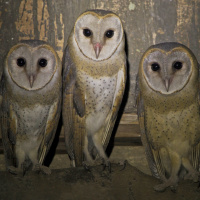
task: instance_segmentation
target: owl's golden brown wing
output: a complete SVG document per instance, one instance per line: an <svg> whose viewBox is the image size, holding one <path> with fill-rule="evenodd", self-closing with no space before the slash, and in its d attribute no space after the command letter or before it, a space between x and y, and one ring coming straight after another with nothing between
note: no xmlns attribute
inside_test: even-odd
<svg viewBox="0 0 200 200"><path fill-rule="evenodd" d="M64 54L63 65L63 120L65 139L68 154L72 162L76 161L75 162L75 164L73 163L71 164L76 166L81 166L83 161L83 148L85 132L85 102L84 95L82 91L80 86L77 84L76 79L76 67L71 58L70 59L70 55L68 47L67 47Z"/></svg>
<svg viewBox="0 0 200 200"><path fill-rule="evenodd" d="M107 120L104 131L103 133L104 133L102 141L102 143L105 151L107 147L110 140L115 123L117 116L122 100L125 88L126 80L126 64L124 64L121 68L117 75L117 80L115 93L113 102L112 107L107 118Z"/></svg>
<svg viewBox="0 0 200 200"><path fill-rule="evenodd" d="M136 90L135 88L136 93L136 97L135 99L136 101L138 118L140 129L142 143L145 149L145 152L148 164L153 176L160 179L165 179L164 168L161 162L161 157L160 159L159 151L153 149L151 143L150 143L148 138L148 134L145 127L145 113L144 104L140 91L139 84L139 80L137 76L136 86Z"/></svg>
<svg viewBox="0 0 200 200"><path fill-rule="evenodd" d="M198 171L200 170L200 141L197 141L196 145L193 147L191 157L191 161L194 168ZM198 81L199 85L199 91L198 100L199 108L200 106L200 68L199 69L199 83ZM199 63L198 66L199 68L200 66L200 65Z"/></svg>
<svg viewBox="0 0 200 200"><path fill-rule="evenodd" d="M60 118L61 106L61 92L60 95L50 108L46 124L44 127L42 127L40 131L43 135L42 141L40 146L38 154L39 162L41 164L43 164L45 158L50 148L56 133L58 123Z"/></svg>
<svg viewBox="0 0 200 200"><path fill-rule="evenodd" d="M12 120L10 120L8 119L9 107L9 102L7 97L7 93L3 90L5 89L4 84L4 80L1 80L0 90L0 94L2 99L1 104L1 109L0 113L1 121L1 130L2 140L5 158L6 163L6 167L15 165L14 155L12 145L15 144L16 136L16 130L14 130L16 126L16 120L14 116L13 115ZM8 127L10 126L11 128Z"/></svg>

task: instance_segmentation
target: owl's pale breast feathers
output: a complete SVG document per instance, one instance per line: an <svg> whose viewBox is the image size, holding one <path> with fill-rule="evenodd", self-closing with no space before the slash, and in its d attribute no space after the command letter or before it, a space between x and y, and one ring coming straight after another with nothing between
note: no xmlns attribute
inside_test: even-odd
<svg viewBox="0 0 200 200"><path fill-rule="evenodd" d="M86 124L88 128L88 132L91 133L98 131L102 126L104 124L105 120L113 105L113 100L115 93L116 88L117 76L115 75L111 77L102 77L97 79L90 76L85 73L84 72L81 79L82 84L84 84L85 92L85 97L86 113L87 117L86 120Z"/></svg>
<svg viewBox="0 0 200 200"><path fill-rule="evenodd" d="M18 131L17 129L18 134L25 134L34 136L38 136L38 135L43 133L48 115L49 115L49 111L50 107L49 105L44 106L44 105L37 103L35 105L28 107L23 107L18 104L15 102L10 101L11 105L11 108L10 113L11 111L13 116L14 114L18 125Z"/></svg>

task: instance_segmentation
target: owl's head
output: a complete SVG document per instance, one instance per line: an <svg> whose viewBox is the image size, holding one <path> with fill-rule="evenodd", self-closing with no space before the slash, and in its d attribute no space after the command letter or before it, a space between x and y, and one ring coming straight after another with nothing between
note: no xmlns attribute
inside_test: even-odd
<svg viewBox="0 0 200 200"><path fill-rule="evenodd" d="M140 65L140 70L143 76L149 87L153 90L158 92L162 94L171 94L181 90L186 86L189 81L191 76L194 71L198 73L197 67L198 65L197 61L194 55L188 47L178 43L170 42L168 43L163 43L151 46L144 54L141 60Z"/></svg>
<svg viewBox="0 0 200 200"><path fill-rule="evenodd" d="M79 16L75 24L74 29L74 37L77 44L80 50L84 56L93 60L98 61L105 60L112 56L117 49L121 42L124 34L122 24L120 19L117 15L113 13L108 11L98 10L92 10L86 12Z"/></svg>
<svg viewBox="0 0 200 200"><path fill-rule="evenodd" d="M57 54L51 46L45 42L37 40L29 40L25 41L22 41L16 45L11 48L7 55L5 62L5 67L12 81L20 87L27 90L37 90L42 88L46 86L50 82L54 75L60 63Z"/></svg>

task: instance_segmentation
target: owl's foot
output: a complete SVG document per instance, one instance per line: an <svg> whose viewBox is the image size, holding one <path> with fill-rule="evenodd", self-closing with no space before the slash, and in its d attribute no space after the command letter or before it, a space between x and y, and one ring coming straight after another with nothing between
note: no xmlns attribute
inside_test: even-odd
<svg viewBox="0 0 200 200"><path fill-rule="evenodd" d="M93 160L89 160L91 161L83 161L82 166L83 164L84 169L87 171L91 171L91 166L94 166L95 165Z"/></svg>
<svg viewBox="0 0 200 200"><path fill-rule="evenodd" d="M111 162L107 159L103 159L103 170L101 171L104 171L107 167L109 172L110 174L112 172L111 167Z"/></svg>
<svg viewBox="0 0 200 200"><path fill-rule="evenodd" d="M25 164L21 164L21 168L17 168L13 166L8 166L8 168L7 168L10 173L14 175L20 175L24 176L26 171L26 169L24 165Z"/></svg>
<svg viewBox="0 0 200 200"><path fill-rule="evenodd" d="M128 162L129 161L126 160L122 161L122 163L118 163L123 166L121 170L119 171L123 171L126 167Z"/></svg>
<svg viewBox="0 0 200 200"><path fill-rule="evenodd" d="M192 180L194 182L198 182L199 181L200 173L196 171L192 171L194 172L189 172L184 176L184 180Z"/></svg>
<svg viewBox="0 0 200 200"><path fill-rule="evenodd" d="M51 174L51 169L47 167L40 164L35 164L32 170L37 172L41 172L48 175Z"/></svg>
<svg viewBox="0 0 200 200"><path fill-rule="evenodd" d="M21 173L22 173L22 169L14 167L15 166L8 166L8 171L12 174L17 175Z"/></svg>
<svg viewBox="0 0 200 200"><path fill-rule="evenodd" d="M82 163L85 169L90 171L90 167L94 166L101 165L103 164L103 160L101 158L97 158L99 159L93 160L91 159L86 161L82 161L84 162Z"/></svg>
<svg viewBox="0 0 200 200"><path fill-rule="evenodd" d="M128 161L126 160L112 160L111 162L119 165L122 166L122 170L121 168L120 171L124 170L126 168Z"/></svg>
<svg viewBox="0 0 200 200"><path fill-rule="evenodd" d="M164 192L169 186L171 189L171 191L176 192L176 189L178 185L178 177L175 177L171 178L167 179L169 180L164 181L164 183L154 186L154 190L160 192Z"/></svg>

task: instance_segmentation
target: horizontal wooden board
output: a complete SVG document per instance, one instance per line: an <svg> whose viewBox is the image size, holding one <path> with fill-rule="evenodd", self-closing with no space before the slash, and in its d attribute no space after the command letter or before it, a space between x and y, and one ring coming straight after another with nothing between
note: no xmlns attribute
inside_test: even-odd
<svg viewBox="0 0 200 200"><path fill-rule="evenodd" d="M120 124L138 124L138 121L137 114L133 113L124 113L121 118L120 120Z"/></svg>

